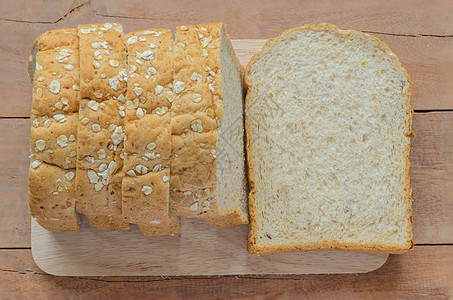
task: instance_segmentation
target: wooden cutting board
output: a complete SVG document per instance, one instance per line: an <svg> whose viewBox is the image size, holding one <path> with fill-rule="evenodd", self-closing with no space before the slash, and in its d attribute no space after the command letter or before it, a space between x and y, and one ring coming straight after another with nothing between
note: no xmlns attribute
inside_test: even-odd
<svg viewBox="0 0 453 300"><path fill-rule="evenodd" d="M54 233L46 231L32 219L31 226L31 240L33 257L37 265L44 271L50 274L65 276L137 276L216 275L269 274L310 274L333 273L359 273L372 271L383 265L388 258L388 254L377 254L333 251L328 251L274 254L257 256L248 254L246 249L248 226L242 226L231 229L218 229L212 228L202 220L190 219L183 219L181 235L158 237L144 237L134 225L130 231L122 232L97 231L91 228L86 219L81 217L81 233ZM259 51L266 40L233 40L233 45L242 64L246 65L253 54Z"/></svg>
<svg viewBox="0 0 453 300"><path fill-rule="evenodd" d="M248 226L242 226L231 229L214 229L202 220L182 219L182 231L180 235L160 237L146 237L136 228L126 232L111 232L92 229L86 220L82 218L81 233L55 233L49 232L39 226L36 221L32 220L31 240L33 257L37 265L44 271L50 274L65 276L142 276L211 275L270 274L356 273L367 272L377 269L387 260L388 254L375 254L332 251L274 254L257 256L248 254L246 249Z"/></svg>

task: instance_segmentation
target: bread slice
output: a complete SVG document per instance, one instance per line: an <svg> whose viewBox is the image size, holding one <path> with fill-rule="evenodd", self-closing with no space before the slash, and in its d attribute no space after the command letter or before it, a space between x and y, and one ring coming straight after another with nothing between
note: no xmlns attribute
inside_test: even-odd
<svg viewBox="0 0 453 300"><path fill-rule="evenodd" d="M106 230L128 230L130 226L123 220L121 187L122 179L124 126L123 122L125 97L127 76L126 71L126 53L122 38L123 36L122 26L114 23L107 23L103 24L78 25L78 33L80 40L80 90L81 98L79 113L77 165L76 179L77 191L77 211L86 215L89 222L94 228Z"/></svg>
<svg viewBox="0 0 453 300"><path fill-rule="evenodd" d="M289 30L266 43L261 52L252 58L245 71L245 82L248 87L246 110L247 155L249 164L251 229L249 234L248 251L253 254L322 249L332 249L399 253L409 251L414 245L412 231L411 192L409 176L409 159L412 109L410 103L410 77L394 53L384 43L369 35L326 24L315 26L307 25Z"/></svg>
<svg viewBox="0 0 453 300"><path fill-rule="evenodd" d="M180 226L178 218L171 213L169 201L170 160L171 144L170 112L171 102L166 96L171 89L173 74L173 44L171 30L163 29L145 30L129 33L126 38L128 73L125 126L125 137L124 150L126 154L123 169L124 177L122 183L122 201L123 217L127 222L137 224L145 236L166 235L180 232Z"/></svg>
<svg viewBox="0 0 453 300"><path fill-rule="evenodd" d="M248 223L246 188L243 142L243 103L242 70L225 30L224 23L212 23L203 25L177 26L175 37L175 70L173 86L173 100L171 110L172 139L171 174L170 192L172 208L175 214L182 216L206 218L214 227L231 227Z"/></svg>
<svg viewBox="0 0 453 300"><path fill-rule="evenodd" d="M75 209L75 189L76 143L79 95L79 40L75 29L58 29L44 33L37 38L34 44L29 65L29 72L33 82L33 98L31 118L29 188L29 206L31 214L42 227L50 231L63 232L79 232L78 218Z"/></svg>

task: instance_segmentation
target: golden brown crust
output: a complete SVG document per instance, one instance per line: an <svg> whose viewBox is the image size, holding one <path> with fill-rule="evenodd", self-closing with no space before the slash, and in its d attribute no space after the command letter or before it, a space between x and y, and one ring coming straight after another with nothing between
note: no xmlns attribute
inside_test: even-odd
<svg viewBox="0 0 453 300"><path fill-rule="evenodd" d="M171 204L172 210L176 215L180 216L184 216L194 218L205 218L214 217L218 216L217 211L210 207L216 205L216 199L212 196L215 195L215 187L209 188L201 188L183 191L174 190L170 190Z"/></svg>
<svg viewBox="0 0 453 300"><path fill-rule="evenodd" d="M181 230L179 218L174 215L175 214L170 214L165 220L165 221L158 224L149 223L145 224L139 224L138 227L142 233L146 236L157 236L172 235L180 233Z"/></svg>
<svg viewBox="0 0 453 300"><path fill-rule="evenodd" d="M54 72L53 56L57 55L55 47L74 47L82 49L77 57L63 55L67 69L66 75L60 81L63 104L60 103L60 98L44 90L35 101L36 122L50 125L32 135L32 143L36 142L39 136L49 136L46 132L67 132L62 128L57 128L58 122L66 123L65 127L72 130L68 136L68 146L53 153L44 152L43 161L65 167L69 167L77 162L76 190L79 197L78 211L86 215L94 228L112 230L129 228L119 217L119 213L122 209L118 199L119 192L117 182L123 177L121 151L122 143L115 143L113 136L122 135L117 129L122 126L121 112L124 108L126 77L124 70L125 51L122 46L122 25L111 23L81 25L76 29L53 30L38 37L41 41L33 46L38 50L37 60L49 61L48 72ZM170 107L171 101L175 101L175 117L172 124L178 137L182 136L181 147L176 148L181 152L181 157L175 160L180 167L176 175L177 188L194 191L194 195L209 191L208 199L212 205L205 207L206 197L191 200L200 202L200 210L196 216L210 217L209 221L213 226L226 227L247 223L238 212L230 211L220 216L215 199L216 169L215 153L221 119L223 114L222 101L223 94L220 55L220 34L224 27L224 23L210 23L210 24L190 26L190 32L194 38L188 41L187 53L193 55L193 59L182 59L178 75L169 91L165 91L156 101L143 103L139 97L139 107L148 112L155 112L163 107ZM162 70L162 76L156 82L171 80L173 76L173 69L169 68L167 60L156 54L155 67ZM178 80L192 81L190 93L176 93ZM50 112L57 115L78 112L80 107L80 117L73 116L55 121L47 116ZM134 82L152 91L156 86L151 86L146 78L139 78ZM192 148L193 141L201 141L205 145L199 145L199 155L194 160ZM35 74L34 58L29 61L29 72ZM200 95L201 101L194 101L193 95ZM153 128L160 133L166 133L162 128ZM193 212L186 206L187 214L193 216ZM47 145L55 144L54 140L48 140ZM138 74L141 67L137 63L136 68ZM198 76L194 79L189 78L194 73ZM164 30L167 35L171 36L170 30ZM101 202L106 203L104 207L98 207ZM137 122L134 127L144 127ZM77 79L77 85L69 85ZM124 113L136 113L135 109ZM125 163L126 169L132 165ZM166 158L164 152L161 158ZM137 33L143 34L146 30Z"/></svg>
<svg viewBox="0 0 453 300"><path fill-rule="evenodd" d="M37 122L34 124L39 124L37 127L33 126L30 133L30 152L32 156L38 158L45 163L58 166L64 169L68 169L75 168L77 144L76 140L77 132L77 126L78 118L77 113L73 113L64 115L64 118L57 122L52 117L47 119L47 116L39 117L32 113L32 122ZM40 143L44 144L43 148L39 148L36 146Z"/></svg>
<svg viewBox="0 0 453 300"><path fill-rule="evenodd" d="M78 91L78 76L79 62L78 39L75 29L59 29L44 33L37 38L32 49L32 58L29 65L29 71L34 83L33 90L33 99L31 119L30 148L29 191L29 205L31 214L41 226L50 231L63 232L79 232L79 227L75 207L75 165L78 105L79 96Z"/></svg>
<svg viewBox="0 0 453 300"><path fill-rule="evenodd" d="M181 90L176 93L171 109L172 139L171 172L171 203L173 211L178 215L193 217L201 217L218 215L218 206L215 198L216 174L216 165L215 154L220 120L217 115L222 111L218 103L222 96L220 66L220 34L221 22L202 25L180 26L176 29L175 44L174 87L183 86Z"/></svg>
<svg viewBox="0 0 453 300"><path fill-rule="evenodd" d="M256 236L256 232L257 224L255 213L256 213L255 200L255 184L254 180L255 176L255 169L252 163L253 150L252 146L250 142L252 139L251 133L248 125L250 122L250 117L247 111L247 107L249 106L250 96L252 93L253 86L247 86L246 84L247 89L246 100L245 98L244 107L246 112L244 116L245 121L246 151L246 157L248 170L249 192L249 196L248 200L249 206L249 222L250 226L248 238L247 250L252 254L257 254L258 250L255 246L254 240ZM246 77L247 71L251 62L253 61L253 57L246 69L244 76L244 83Z"/></svg>
<svg viewBox="0 0 453 300"><path fill-rule="evenodd" d="M172 108L172 165L171 198L172 208L176 215L205 218L213 227L226 228L249 223L239 211L220 211L217 201L216 153L223 111L223 97L222 74L220 56L221 33L226 31L224 24L219 22L199 25L181 26L177 28L175 42L175 82L180 81L185 82L186 89L174 100Z"/></svg>
<svg viewBox="0 0 453 300"><path fill-rule="evenodd" d="M36 168L31 167L29 174L29 205L31 214L42 227L49 231L62 232L79 232L78 220L75 211L75 186L73 177L75 173L75 169L71 169L65 170L59 167L43 163Z"/></svg>
<svg viewBox="0 0 453 300"><path fill-rule="evenodd" d="M386 245L338 244L333 243L319 244L309 244L295 243L286 245L264 246L260 246L256 245L256 230L257 226L256 215L257 213L255 204L256 200L255 195L255 167L253 164L253 146L250 142L252 138L249 125L251 121L246 112L245 118L246 130L246 140L247 162L249 173L249 203L250 225L248 248L249 253L254 254L276 253L281 252L334 249L338 250L370 252L403 253L411 250L415 244L412 232L412 210L411 206L412 202L409 171L410 163L409 159L410 147L410 139L414 134L412 130L412 116L413 112L410 101L411 78L408 73L402 66L398 58L390 49L387 44L368 34L353 30L342 30L335 25L324 23L317 25L305 25L287 30L277 37L267 41L260 52L255 54L249 62L246 68L244 76L244 84L248 91L245 102L245 110L249 105L251 92L253 86L249 78L250 69L254 63L269 45L276 43L281 39L295 31L305 30L326 31L334 31L346 35L356 35L365 36L390 57L394 62L404 73L407 79L407 83L403 92L407 95L408 116L406 125L407 129L407 142L404 154L406 163L405 172L405 188L409 222L406 231L410 241L410 244L403 248L399 248L392 245Z"/></svg>
<svg viewBox="0 0 453 300"><path fill-rule="evenodd" d="M37 50L41 51L53 49L57 47L69 47L74 49L78 48L79 40L77 34L77 30L74 28L64 28L60 29L56 29L45 32L38 36L35 41L35 45L37 45Z"/></svg>
<svg viewBox="0 0 453 300"><path fill-rule="evenodd" d="M247 225L249 224L249 220L243 217L245 216L238 211L234 210L220 216L216 216L211 218L206 218L207 222L213 227L218 228L231 228L242 225Z"/></svg>
<svg viewBox="0 0 453 300"><path fill-rule="evenodd" d="M121 203L121 189L123 157L123 138L124 134L123 117L121 110L124 104L126 89L125 50L122 39L122 29L121 25L113 23L78 25L78 33L80 40L80 92L82 99L80 103L79 117L77 171L76 179L77 187L77 211L86 215L92 226L98 229L111 230L129 230L129 224L123 221Z"/></svg>
<svg viewBox="0 0 453 300"><path fill-rule="evenodd" d="M247 251L251 254L261 255L262 254L282 253L286 252L309 251L322 251L329 250L348 251L372 253L378 253L401 254L406 253L414 248L415 243L412 240L408 247L401 248L390 245L361 244L347 243L334 243L306 244L297 243L281 245L276 245L266 246L260 247L253 244L248 243L247 247Z"/></svg>
<svg viewBox="0 0 453 300"><path fill-rule="evenodd" d="M139 229L147 236L165 235L178 233L180 229L179 221L169 209L169 189L170 167L171 138L170 117L169 111L171 103L167 95L172 92L171 82L173 75L172 35L170 30L164 29L135 31L128 34L125 40L128 53L128 74L125 127L125 151L127 155L124 162L123 195L123 218L131 223L138 224Z"/></svg>

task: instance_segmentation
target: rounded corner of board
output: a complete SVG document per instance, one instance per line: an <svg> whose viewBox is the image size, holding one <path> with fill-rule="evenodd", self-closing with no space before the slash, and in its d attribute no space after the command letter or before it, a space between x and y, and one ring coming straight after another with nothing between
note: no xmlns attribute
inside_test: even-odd
<svg viewBox="0 0 453 300"><path fill-rule="evenodd" d="M363 271L358 273L363 273L363 274L372 272L376 271L382 267L388 260L390 254L388 253L381 253L376 255L382 256L382 259L378 261L377 262L377 263L368 270Z"/></svg>

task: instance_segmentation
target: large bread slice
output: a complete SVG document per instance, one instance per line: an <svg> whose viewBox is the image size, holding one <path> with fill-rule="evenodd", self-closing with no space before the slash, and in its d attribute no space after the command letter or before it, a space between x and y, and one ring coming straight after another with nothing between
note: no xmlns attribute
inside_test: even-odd
<svg viewBox="0 0 453 300"><path fill-rule="evenodd" d="M171 174L170 190L172 207L175 214L182 216L206 218L214 227L230 227L248 223L243 142L243 102L242 71L228 37L223 23L211 23L202 25L178 26L175 36L175 69L173 91L169 96L174 98L171 109L172 139Z"/></svg>
<svg viewBox="0 0 453 300"><path fill-rule="evenodd" d="M356 31L344 30L329 24L308 25L286 31L281 36L269 41L247 66L245 80L248 90L246 106L247 155L249 164L251 229L249 236L248 251L253 254L335 248L343 250L376 251L399 253L410 250L413 246L409 156L411 131L410 78L394 53L383 43L373 37Z"/></svg>
<svg viewBox="0 0 453 300"><path fill-rule="evenodd" d="M33 82L33 98L31 120L29 186L29 205L31 214L41 226L50 231L65 232L79 232L79 227L75 207L75 182L77 125L79 101L79 41L76 29L58 29L44 33L37 38L32 49L32 54L29 64L29 72Z"/></svg>
<svg viewBox="0 0 453 300"><path fill-rule="evenodd" d="M126 154L123 169L124 175L122 186L123 217L130 223L138 224L138 226L145 236L167 235L180 232L179 219L170 212L169 189L171 140L170 113L171 102L165 97L170 90L173 77L173 44L171 31L167 29L156 29L154 30L145 30L129 33L125 39L128 55L128 78L127 87L124 149Z"/></svg>

